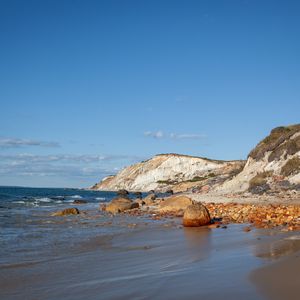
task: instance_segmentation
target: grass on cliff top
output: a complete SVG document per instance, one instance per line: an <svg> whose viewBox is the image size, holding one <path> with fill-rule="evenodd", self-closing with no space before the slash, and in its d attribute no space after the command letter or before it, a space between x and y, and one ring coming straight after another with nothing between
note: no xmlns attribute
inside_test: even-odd
<svg viewBox="0 0 300 300"><path fill-rule="evenodd" d="M286 149L289 154L293 154L300 150L300 139L298 138L294 140L289 140L291 136L300 131L300 124L293 125L284 127L278 127L272 130L269 136L264 139L250 152L249 156L256 160L260 160L264 156L266 152L271 151L275 151L269 156L269 161L277 159L283 154ZM288 141L285 144L281 145L284 141Z"/></svg>
<svg viewBox="0 0 300 300"><path fill-rule="evenodd" d="M281 169L281 174L285 176L288 176L296 174L300 172L300 158L296 156L296 157L289 159L286 163Z"/></svg>
<svg viewBox="0 0 300 300"><path fill-rule="evenodd" d="M216 176L214 173L210 173L205 176L196 176L193 178L189 180L183 181L182 182L196 182L205 180ZM177 181L167 180L158 180L157 183L162 184L166 184L170 185L179 183L181 183Z"/></svg>

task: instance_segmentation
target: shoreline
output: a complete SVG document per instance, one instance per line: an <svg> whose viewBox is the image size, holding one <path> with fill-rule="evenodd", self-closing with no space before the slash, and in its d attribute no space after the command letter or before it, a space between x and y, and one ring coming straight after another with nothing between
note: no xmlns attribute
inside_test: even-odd
<svg viewBox="0 0 300 300"><path fill-rule="evenodd" d="M266 295L269 283L262 280L252 281L252 274L258 274L283 259L291 257L291 264L296 259L294 255L300 248L299 232L287 225L270 226L276 219L272 212L270 223L262 222L261 226L244 217L255 208L261 213L271 207L274 211L284 209L292 213L293 204L274 204L272 199L261 201L261 205L251 203L248 199L231 196L217 198L212 195L187 195L198 199L204 199L203 204L208 208L215 223L200 227L183 227L182 222L183 209L173 212L158 211L161 204L170 197L151 199L152 193L149 197L135 200L141 204L139 208L134 208L121 213L113 214L99 210L99 200L87 203L71 203L67 198L65 203L49 207L43 205L27 211L26 219L18 219L28 231L20 235L20 243L15 243L9 247L2 249L0 296L6 299L38 298L75 300L85 298L97 300L100 294L103 299L137 298L150 299L183 299L186 295L191 299L205 298L218 299L225 297L249 299L266 299L261 295ZM63 208L78 207L80 214L63 216L51 216L58 207ZM289 289L288 282L283 282L282 291ZM231 218L238 213L242 218L235 220ZM278 278L272 280L275 285ZM109 200L116 196L111 194Z"/></svg>

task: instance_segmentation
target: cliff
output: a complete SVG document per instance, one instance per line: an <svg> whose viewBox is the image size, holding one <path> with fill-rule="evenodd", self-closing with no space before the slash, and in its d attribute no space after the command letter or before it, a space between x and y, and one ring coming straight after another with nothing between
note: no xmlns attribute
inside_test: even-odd
<svg viewBox="0 0 300 300"><path fill-rule="evenodd" d="M283 127L277 127L252 150L248 156L247 162L243 161L222 161L184 155L174 154L165 154L157 155L146 161L129 166L125 168L116 175L107 177L91 188L96 190L113 191L124 189L130 191L139 191L146 192L152 190L161 191L163 192L171 189L175 192L209 193L223 195L248 192L253 194L274 193L284 190L300 190L300 124Z"/></svg>
<svg viewBox="0 0 300 300"><path fill-rule="evenodd" d="M203 186L204 182L213 180L222 182L240 170L244 166L244 161L224 161L212 160L205 158L174 154L163 154L155 156L149 160L126 167L116 175L107 177L91 188L97 190L116 191L121 189L125 189L129 191L141 191L146 192L151 190L164 191L171 189L175 191L185 191L198 186Z"/></svg>
<svg viewBox="0 0 300 300"><path fill-rule="evenodd" d="M280 190L294 189L298 191L300 182L300 124L283 127L278 127L272 130L270 134L265 138L252 150L248 156L247 162L242 172L232 179L215 188L216 192L225 194L235 192L243 192L247 191L256 194L267 192L277 192Z"/></svg>

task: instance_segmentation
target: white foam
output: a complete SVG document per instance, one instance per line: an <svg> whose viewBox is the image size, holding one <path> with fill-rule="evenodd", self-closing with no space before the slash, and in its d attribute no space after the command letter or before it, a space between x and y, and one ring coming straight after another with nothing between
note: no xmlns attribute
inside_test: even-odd
<svg viewBox="0 0 300 300"><path fill-rule="evenodd" d="M77 199L81 199L83 198L79 195L74 195L70 197L73 197L71 198Z"/></svg>
<svg viewBox="0 0 300 300"><path fill-rule="evenodd" d="M14 201L14 203L23 204L25 204L25 201Z"/></svg>
<svg viewBox="0 0 300 300"><path fill-rule="evenodd" d="M97 197L94 199L99 200L106 200L106 198L104 197Z"/></svg>
<svg viewBox="0 0 300 300"><path fill-rule="evenodd" d="M53 201L49 198L45 198L47 197L43 198L36 198L36 201L41 202L46 202L47 203Z"/></svg>

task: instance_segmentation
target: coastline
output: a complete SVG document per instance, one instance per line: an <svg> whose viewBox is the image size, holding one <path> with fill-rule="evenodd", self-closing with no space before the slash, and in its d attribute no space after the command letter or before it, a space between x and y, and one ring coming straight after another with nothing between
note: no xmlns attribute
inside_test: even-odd
<svg viewBox="0 0 300 300"><path fill-rule="evenodd" d="M249 223L247 218L235 221L228 218L228 213L235 210L245 217L248 207L256 207L256 204L249 204L250 199L232 196L217 198L211 195L187 195L201 201L210 209L212 217L221 216L223 220L207 226L192 228L182 226L182 210L171 212L160 212L159 207L163 199L142 198L148 203L136 208L114 214L99 210L99 200L102 207L115 197L116 193L72 191L62 195L60 190L47 191L47 197L42 197L38 194L32 198L25 197L21 204L18 198L9 203L15 210L3 210L4 215L11 211L18 222L13 236L12 240L7 239L1 250L0 274L0 299L68 299L125 299L181 299L187 296L191 299L206 297L217 299L224 297L250 299L265 299L268 283L263 280L253 281L252 274L258 274L284 257L291 257L291 265L295 259L294 254L299 251L298 242L299 231L289 230L289 226L270 226L269 222L262 227ZM53 216L56 209L78 207L80 214L61 216ZM262 211L271 204L275 210L289 205L274 204L270 198L267 205L263 205ZM289 289L288 282L282 282L283 292ZM18 228L24 228L20 233Z"/></svg>

